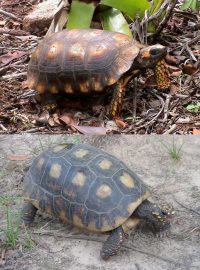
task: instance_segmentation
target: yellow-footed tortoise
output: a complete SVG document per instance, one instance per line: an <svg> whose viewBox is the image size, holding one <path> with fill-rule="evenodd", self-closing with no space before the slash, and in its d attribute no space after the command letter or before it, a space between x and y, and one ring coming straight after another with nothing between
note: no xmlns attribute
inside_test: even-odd
<svg viewBox="0 0 200 270"><path fill-rule="evenodd" d="M111 104L110 113L113 118L118 114L121 108L124 91L127 84L140 69L149 67L154 68L157 62L165 56L167 51L165 47L161 45L145 46L141 44L124 34L120 33L96 29L74 29L72 30L64 30L60 32L54 33L44 39L35 50L32 54L28 69L28 78L27 76L28 87L38 91L41 96L42 101L46 106L55 103L55 95L59 93L65 93L68 95L92 95L104 94L106 90L113 86L113 98ZM162 75L162 66L158 66L156 70L156 74L160 85L165 85L165 81Z"/></svg>
<svg viewBox="0 0 200 270"><path fill-rule="evenodd" d="M67 144L56 146L45 151L35 159L25 177L25 194L26 200L22 212L23 221L27 225L33 222L35 216L38 209L39 209L57 217L66 222L89 231L97 232L101 233L110 231L110 235L103 245L101 252L101 258L106 259L118 252L126 236L126 232L135 226L139 219L143 219L151 223L158 234L163 236L169 231L170 227L169 217L173 214L169 207L162 208L146 199L150 196L149 190L136 174L129 169L124 163L115 157L101 150L86 144Z"/></svg>

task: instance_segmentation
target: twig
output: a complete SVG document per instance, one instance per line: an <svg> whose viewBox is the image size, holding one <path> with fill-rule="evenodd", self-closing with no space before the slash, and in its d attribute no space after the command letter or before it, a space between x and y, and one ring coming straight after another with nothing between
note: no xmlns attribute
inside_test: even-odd
<svg viewBox="0 0 200 270"><path fill-rule="evenodd" d="M171 95L166 95L166 100L164 108L164 117L162 121L162 122L166 122L168 117L169 111L169 105L171 97Z"/></svg>
<svg viewBox="0 0 200 270"><path fill-rule="evenodd" d="M175 124L173 125L172 125L170 129L163 133L163 135L171 134L175 129L176 131L177 125Z"/></svg>
<svg viewBox="0 0 200 270"><path fill-rule="evenodd" d="M169 2L169 7L168 5L167 10L163 20L160 22L157 28L155 34L154 32L154 37L158 36L166 25L172 15L172 12L178 1L179 0L172 0L167 2ZM161 9L162 11L164 10L162 9Z"/></svg>
<svg viewBox="0 0 200 270"><path fill-rule="evenodd" d="M199 212L184 205L178 201L177 200L174 195L173 197L176 202L177 203L181 206L189 211L190 211L200 216L200 213Z"/></svg>
<svg viewBox="0 0 200 270"><path fill-rule="evenodd" d="M7 131L7 127L6 129L3 125L4 124L0 124L0 128L4 131Z"/></svg>
<svg viewBox="0 0 200 270"><path fill-rule="evenodd" d="M5 28L0 28L0 34L9 34L15 36L28 36L29 34L29 33L22 30L18 30Z"/></svg>
<svg viewBox="0 0 200 270"><path fill-rule="evenodd" d="M8 80L20 77L25 76L26 76L27 72L23 72L21 73L13 74L0 77L0 81Z"/></svg>
<svg viewBox="0 0 200 270"><path fill-rule="evenodd" d="M0 14L5 15L3 16L9 17L21 23L24 22L22 20L13 14L5 11L1 9L0 10Z"/></svg>
<svg viewBox="0 0 200 270"><path fill-rule="evenodd" d="M160 110L153 119L143 125L138 127L136 130L138 130L144 127L146 128L147 127L153 124L155 121L160 115L163 111L164 109L165 104L162 98L152 91L149 91L149 92L158 98L161 102L162 106Z"/></svg>
<svg viewBox="0 0 200 270"><path fill-rule="evenodd" d="M96 237L90 237L82 235L64 235L56 234L50 231L40 232L42 231L34 231L33 234L38 234L47 235L64 238L73 239L84 240L88 241L104 243L104 240L101 239ZM129 246L129 245L124 244L121 246L127 249L131 250L147 255L158 259L164 261L168 263L172 263L177 265L177 264L181 265L181 264L177 262L167 258L164 258L158 255L151 253L147 251L145 251L138 249L133 246Z"/></svg>
<svg viewBox="0 0 200 270"><path fill-rule="evenodd" d="M24 131L22 132L24 133L32 133L45 130L47 128L45 127L38 127L36 128L31 129Z"/></svg>

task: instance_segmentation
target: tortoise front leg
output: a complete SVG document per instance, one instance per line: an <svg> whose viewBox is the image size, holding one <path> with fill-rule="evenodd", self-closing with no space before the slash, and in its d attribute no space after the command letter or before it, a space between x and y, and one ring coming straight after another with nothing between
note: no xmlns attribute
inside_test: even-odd
<svg viewBox="0 0 200 270"><path fill-rule="evenodd" d="M32 223L35 217L36 213L38 209L34 206L33 205L31 202L25 202L22 209L22 219L25 225L28 225Z"/></svg>
<svg viewBox="0 0 200 270"><path fill-rule="evenodd" d="M122 245L122 244L124 240L127 236L127 234L125 234L121 226L112 231L110 235L107 239L105 243L104 243L100 254L102 258L102 259L106 260L110 257L117 254Z"/></svg>
<svg viewBox="0 0 200 270"><path fill-rule="evenodd" d="M120 112L122 107L123 99L125 92L126 86L131 79L135 75L131 74L130 75L123 77L117 82L114 89L113 96L111 103L110 110L110 114L112 118L116 118Z"/></svg>
<svg viewBox="0 0 200 270"><path fill-rule="evenodd" d="M43 112L45 110L49 111L47 112L53 111L55 110L57 106L57 102L55 94L53 94L48 91L47 91L44 93L40 94L40 98Z"/></svg>

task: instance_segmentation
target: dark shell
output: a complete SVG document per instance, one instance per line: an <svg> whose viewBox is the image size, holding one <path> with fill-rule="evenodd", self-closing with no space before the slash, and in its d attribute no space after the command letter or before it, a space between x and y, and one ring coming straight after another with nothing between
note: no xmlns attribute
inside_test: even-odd
<svg viewBox="0 0 200 270"><path fill-rule="evenodd" d="M32 54L28 70L28 87L34 89L41 93L47 90L55 94L61 91L63 91L68 94L76 94L78 93L85 94L102 92L106 87L116 83L123 74L129 70L135 58L139 52L139 47L135 41L126 35L119 33L94 29L75 29L71 30L65 30L50 35L43 40Z"/></svg>
<svg viewBox="0 0 200 270"><path fill-rule="evenodd" d="M140 179L122 162L113 156L94 147L84 144L70 145L57 146L44 152L34 160L25 178L25 195L30 198L33 205L40 209L58 217L67 222L92 231L109 231L119 226L124 223L142 201L149 196L148 190Z"/></svg>

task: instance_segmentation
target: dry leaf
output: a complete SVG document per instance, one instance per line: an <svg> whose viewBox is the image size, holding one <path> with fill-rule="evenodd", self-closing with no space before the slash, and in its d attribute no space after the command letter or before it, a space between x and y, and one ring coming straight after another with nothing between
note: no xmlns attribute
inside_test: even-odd
<svg viewBox="0 0 200 270"><path fill-rule="evenodd" d="M67 113L63 114L63 115L59 117L59 120L63 122L69 126L73 126L77 124L75 119L73 115L69 113Z"/></svg>
<svg viewBox="0 0 200 270"><path fill-rule="evenodd" d="M73 125L73 127L81 133L87 135L106 135L106 128L102 127L97 127L85 126L81 126Z"/></svg>
<svg viewBox="0 0 200 270"><path fill-rule="evenodd" d="M40 116L35 119L38 123L47 124L49 120L50 116L48 111L46 110L44 111L39 115Z"/></svg>
<svg viewBox="0 0 200 270"><path fill-rule="evenodd" d="M170 94L173 95L175 95L178 91L179 93L180 87L172 83L170 85Z"/></svg>
<svg viewBox="0 0 200 270"><path fill-rule="evenodd" d="M27 160L30 158L26 155L21 155L9 154L11 155L7 155L7 159L13 161L22 161Z"/></svg>
<svg viewBox="0 0 200 270"><path fill-rule="evenodd" d="M199 69L198 67L192 64L185 64L185 66L184 64L182 68L183 72L184 73L190 75L192 75L196 73Z"/></svg>
<svg viewBox="0 0 200 270"><path fill-rule="evenodd" d="M127 127L129 125L127 123L120 119L115 119L116 124L119 128L123 129Z"/></svg>
<svg viewBox="0 0 200 270"><path fill-rule="evenodd" d="M200 129L193 128L193 135L200 135Z"/></svg>

